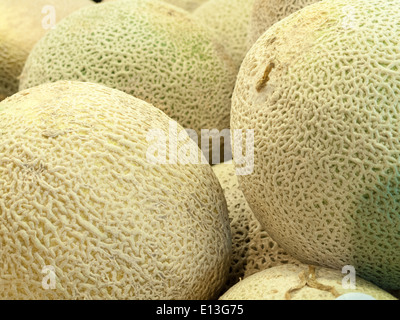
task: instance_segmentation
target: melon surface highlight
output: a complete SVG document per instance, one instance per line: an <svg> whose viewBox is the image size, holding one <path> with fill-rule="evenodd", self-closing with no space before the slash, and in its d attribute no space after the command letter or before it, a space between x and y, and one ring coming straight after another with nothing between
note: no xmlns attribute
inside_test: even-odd
<svg viewBox="0 0 400 320"><path fill-rule="evenodd" d="M275 23L279 21L293 13L309 5L317 2L321 0L254 0L254 4L252 9L251 16L249 24L248 43L250 48L264 32Z"/></svg>
<svg viewBox="0 0 400 320"><path fill-rule="evenodd" d="M195 10L200 6L205 3L209 1L210 0L164 0L164 1L182 8L190 12L192 12Z"/></svg>
<svg viewBox="0 0 400 320"><path fill-rule="evenodd" d="M233 96L231 129L254 129L254 170L252 174L239 177L240 186L255 215L270 236L295 258L306 263L341 269L344 265L354 265L359 276L388 290L400 289L400 141L400 102L399 60L400 52L400 8L397 1L385 0L338 0L320 2L306 7L275 24L262 35L244 59Z"/></svg>
<svg viewBox="0 0 400 320"><path fill-rule="evenodd" d="M183 9L189 12L192 12L200 6L208 1L209 0L161 0L163 1L170 4L174 5ZM103 0L102 3L114 1L119 1L117 0ZM133 1L137 1L135 0L130 0Z"/></svg>
<svg viewBox="0 0 400 320"><path fill-rule="evenodd" d="M215 41L212 33L192 18L189 13L177 7L154 0L122 0L91 6L71 15L58 25L57 29L49 33L37 44L27 60L21 79L20 89L25 89L39 84L61 80L73 80L99 83L123 91L152 104L162 110L184 127L195 130L199 138L203 129L229 129L231 100L237 72L230 57L226 54L223 47Z"/></svg>
<svg viewBox="0 0 400 320"><path fill-rule="evenodd" d="M304 265L293 265L289 264L275 267L261 271L239 282L219 298L222 300L334 300L343 294L352 293L357 293L366 294L378 300L398 300L386 291L356 276L356 289L345 289L342 282L344 276L340 271L316 266Z"/></svg>
<svg viewBox="0 0 400 320"><path fill-rule="evenodd" d="M43 27L43 22L46 27L49 20L45 17L50 13L46 12L42 13L44 6L53 6L56 14L56 23L71 13L85 6L93 5L93 2L89 0L36 0L32 1L26 0L0 0L0 102L5 97L18 92L19 78L29 53L37 41L45 35L48 30Z"/></svg>
<svg viewBox="0 0 400 320"><path fill-rule="evenodd" d="M239 186L237 177L235 171L235 167L232 161L230 161L213 166L213 170L219 181L223 189L228 208L232 237L232 253L233 257L231 261L230 274L227 283L225 287L228 289L240 280L262 270L283 264L299 264L300 262L293 258L282 249L276 242L271 239L266 231L261 226L251 210Z"/></svg>
<svg viewBox="0 0 400 320"><path fill-rule="evenodd" d="M151 105L124 93L98 84L62 81L43 85L20 92L0 103L0 248L0 299L210 299L217 298L228 274L231 252L230 229L225 197L210 165L153 165L146 155L150 144L146 138L149 130L156 127L167 135L171 119ZM43 289L44 267L54 268L56 289ZM202 156L201 152L182 127L178 126L179 132L187 137L178 143L178 147L184 145L196 155Z"/></svg>
<svg viewBox="0 0 400 320"><path fill-rule="evenodd" d="M198 18L207 26L213 30L232 58L238 69L248 49L247 39L251 13L254 0L209 0L193 12L193 15Z"/></svg>

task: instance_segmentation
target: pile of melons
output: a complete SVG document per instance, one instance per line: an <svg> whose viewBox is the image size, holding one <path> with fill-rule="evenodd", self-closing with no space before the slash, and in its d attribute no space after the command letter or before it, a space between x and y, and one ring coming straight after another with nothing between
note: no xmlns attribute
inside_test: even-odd
<svg viewBox="0 0 400 320"><path fill-rule="evenodd" d="M315 300L368 299L395 300L400 289L400 27L400 5L397 0L325 0L321 1L255 0L117 0L95 1L38 0L0 1L0 300L78 299L115 300L214 300L218 299Z"/></svg>

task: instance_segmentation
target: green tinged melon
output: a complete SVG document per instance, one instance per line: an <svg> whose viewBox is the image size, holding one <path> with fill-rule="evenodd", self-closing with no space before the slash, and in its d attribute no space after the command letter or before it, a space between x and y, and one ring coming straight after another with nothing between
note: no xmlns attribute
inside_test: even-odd
<svg viewBox="0 0 400 320"><path fill-rule="evenodd" d="M269 235L294 257L306 263L341 269L345 265L353 265L360 276L386 289L400 289L400 153L399 63L400 49L400 8L395 0L338 0L320 2L306 7L275 24L262 35L244 59L233 96L231 129L254 129L254 173L239 177L240 186L252 210Z"/></svg>
<svg viewBox="0 0 400 320"><path fill-rule="evenodd" d="M251 12L254 0L209 0L194 11L193 15L214 31L219 40L225 47L235 63L238 70L248 48L247 39Z"/></svg>
<svg viewBox="0 0 400 320"><path fill-rule="evenodd" d="M226 202L219 183L209 164L165 165L153 165L146 154L151 145L147 140L147 135L154 125L167 136L171 119L152 105L119 91L97 84L63 81L43 85L20 92L0 103L0 248L0 299L153 299L212 299L217 297L227 278L231 253L231 239ZM179 148L183 145L200 157L202 152L179 125L178 131L186 137L177 143Z"/></svg>
<svg viewBox="0 0 400 320"><path fill-rule="evenodd" d="M355 289L347 288L343 285L343 280L344 275L341 271L310 265L294 265L290 264L275 267L261 271L239 282L219 298L222 300L335 300L344 294L353 293L357 293L370 296L376 300L398 300L387 292L372 284L358 277L355 280ZM348 285L346 281L344 283Z"/></svg>
<svg viewBox="0 0 400 320"><path fill-rule="evenodd" d="M27 60L21 79L20 89L24 89L40 84L64 79L100 83L120 90L153 104L186 128L193 129L200 138L202 129L216 129L220 131L229 128L231 99L236 77L236 70L233 63L220 44L214 40L213 34L192 18L190 14L183 10L156 0L123 0L93 6L72 14L58 25L57 29L49 33L37 44Z"/></svg>
<svg viewBox="0 0 400 320"><path fill-rule="evenodd" d="M51 22L50 15L52 12L47 8L51 5L54 9L56 23L71 13L83 7L94 4L89 0L36 0L32 1L26 0L0 0L0 101L6 97L11 95L18 91L19 78L26 60L35 43L47 33L49 29L47 29Z"/></svg>

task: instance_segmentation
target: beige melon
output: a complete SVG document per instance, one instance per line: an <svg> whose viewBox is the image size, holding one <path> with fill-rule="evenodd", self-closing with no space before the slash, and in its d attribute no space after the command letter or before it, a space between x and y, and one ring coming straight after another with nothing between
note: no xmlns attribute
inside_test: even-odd
<svg viewBox="0 0 400 320"><path fill-rule="evenodd" d="M306 7L275 24L263 34L246 56L239 73L232 105L232 129L254 129L254 172L239 177L241 188L256 217L274 240L293 256L303 262L339 269L346 265L353 265L360 276L386 289L400 289L400 177L399 104L400 84L399 80L400 32L400 9L396 0L338 0L320 2Z"/></svg>
<svg viewBox="0 0 400 320"><path fill-rule="evenodd" d="M227 277L231 253L230 230L226 202L220 185L209 164L153 164L151 149L156 146L149 137L150 130L157 129L168 137L171 119L155 107L122 92L98 84L62 81L43 85L20 92L0 103L0 248L0 299L215 299ZM178 134L184 138L178 142L177 148L186 148L194 157L201 156L201 152L182 127L177 126Z"/></svg>
<svg viewBox="0 0 400 320"><path fill-rule="evenodd" d="M355 278L355 289L345 287L350 285L350 281L346 281L345 276L341 271L310 265L293 265L289 264L275 267L261 271L239 282L219 298L222 300L335 300L344 294L353 293L358 293L370 296L376 300L398 300L387 292L372 284L358 277Z"/></svg>
<svg viewBox="0 0 400 320"><path fill-rule="evenodd" d="M229 129L231 98L236 79L237 72L230 57L225 53L224 49L214 38L213 34L192 18L190 14L184 10L157 0L122 0L93 6L79 11L65 19L56 29L49 33L37 44L27 60L21 79L20 89L24 89L40 84L64 79L100 83L125 92L150 103L159 108L186 128L194 130L199 138L202 130L219 130Z"/></svg>
<svg viewBox="0 0 400 320"><path fill-rule="evenodd" d="M193 12L193 15L198 18L207 26L212 29L234 61L238 69L248 49L247 39L251 12L254 0L210 0L206 2Z"/></svg>
<svg viewBox="0 0 400 320"><path fill-rule="evenodd" d="M282 249L275 241L271 239L267 233L255 217L239 187L238 180L235 171L235 167L231 160L224 163L218 164L213 167L214 172L219 180L224 192L228 207L232 237L232 256L229 278L226 285L227 289L242 279L262 270L275 266L283 264L295 264L300 262L293 258Z"/></svg>
<svg viewBox="0 0 400 320"><path fill-rule="evenodd" d="M11 95L18 91L19 77L29 53L36 42L49 30L48 28L52 22L58 22L66 16L79 9L86 6L93 5L93 2L89 0L37 0L33 1L25 0L0 0L0 100L6 96ZM52 13L56 13L52 21Z"/></svg>
<svg viewBox="0 0 400 320"><path fill-rule="evenodd" d="M309 5L317 2L321 0L254 0L254 4L252 9L251 16L249 24L249 28L248 45L250 46L255 43L258 38L270 27L275 23L279 21L293 13Z"/></svg>

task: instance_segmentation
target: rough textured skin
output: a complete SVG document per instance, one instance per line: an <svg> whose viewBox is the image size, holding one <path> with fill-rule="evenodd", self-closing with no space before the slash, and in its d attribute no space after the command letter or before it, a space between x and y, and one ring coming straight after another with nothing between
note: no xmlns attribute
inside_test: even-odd
<svg viewBox="0 0 400 320"><path fill-rule="evenodd" d="M249 204L257 218L274 240L293 256L303 262L336 268L353 264L360 276L386 289L400 289L400 178L399 173L400 150L399 101L400 89L399 64L400 48L399 44L400 28L396 21L400 20L400 8L397 1L385 0L339 0L321 2L308 6L275 24L259 39L246 56L240 70L232 104L232 129L255 129L254 173L239 178L241 187Z"/></svg>
<svg viewBox="0 0 400 320"><path fill-rule="evenodd" d="M57 22L74 11L86 6L93 5L93 2L89 0L36 0L32 1L28 0L0 0L0 101L2 95L7 96L11 95L18 91L19 77L29 53L34 45L48 30L44 28L42 22L44 21L46 26L48 12L42 13L42 9L46 6L53 6L55 9Z"/></svg>
<svg viewBox="0 0 400 320"><path fill-rule="evenodd" d="M59 25L56 30L47 34L38 44L29 56L22 75L20 89L24 89L43 83L66 79L100 83L125 92L153 104L186 128L194 129L200 138L201 129L216 129L221 130L229 128L231 99L237 73L232 61L225 52L223 47L215 41L212 33L195 20L184 10L156 0L124 0L96 5L72 14Z"/></svg>
<svg viewBox="0 0 400 320"><path fill-rule="evenodd" d="M312 266L315 270L310 272L310 266L306 265L293 265L289 264L275 267L261 271L239 282L219 298L222 300L334 300L339 296L348 293L355 292L369 295L373 297L377 300L397 300L396 298L378 287L358 277L356 279L356 289L344 289L342 283L344 275L338 270ZM308 280L306 284L305 279Z"/></svg>
<svg viewBox="0 0 400 320"><path fill-rule="evenodd" d="M318 2L320 0L254 0L254 3L249 24L248 39L248 45L250 48L264 32L275 23L279 21L293 13L303 8L308 5Z"/></svg>
<svg viewBox="0 0 400 320"><path fill-rule="evenodd" d="M154 165L145 157L150 145L146 138L150 129L157 128L168 134L170 118L153 106L122 92L96 84L73 82L59 82L44 85L20 92L0 103L0 299L211 299L219 296L219 291L226 280L229 269L231 250L229 221L225 199L218 181L209 165ZM43 290L44 266L54 267L56 279L56 289ZM178 130L187 137L178 144L179 149L183 144L197 156L202 154L180 125Z"/></svg>
<svg viewBox="0 0 400 320"><path fill-rule="evenodd" d="M235 173L235 168L233 163L230 161L213 166L213 169L223 189L225 197L227 202L232 236L232 251L233 257L231 261L230 274L226 286L227 289L236 284L239 280L262 270L275 266L283 264L295 264L300 262L290 256L274 241L270 237L254 216L239 186L237 177Z"/></svg>
<svg viewBox="0 0 400 320"><path fill-rule="evenodd" d="M227 50L235 63L238 70L248 49L247 41L251 10L254 0L209 0L193 12L193 15L201 20L204 24L212 29L219 38L221 42Z"/></svg>

